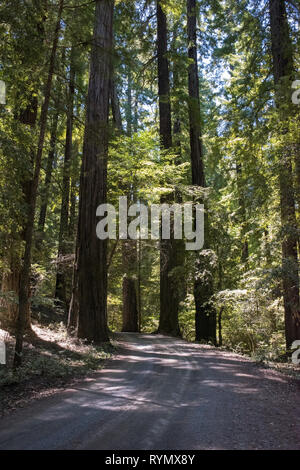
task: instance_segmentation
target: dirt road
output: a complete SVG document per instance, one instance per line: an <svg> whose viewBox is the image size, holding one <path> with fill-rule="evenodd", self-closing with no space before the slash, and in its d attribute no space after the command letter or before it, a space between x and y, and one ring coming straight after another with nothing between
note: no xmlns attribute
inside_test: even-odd
<svg viewBox="0 0 300 470"><path fill-rule="evenodd" d="M281 374L260 367L240 356L158 335L120 334L123 345L120 354L108 363L105 369L92 378L87 379L74 388L63 391L50 398L42 399L16 412L0 421L0 449L104 449L108 450L173 449L300 449L300 400L299 385Z"/></svg>

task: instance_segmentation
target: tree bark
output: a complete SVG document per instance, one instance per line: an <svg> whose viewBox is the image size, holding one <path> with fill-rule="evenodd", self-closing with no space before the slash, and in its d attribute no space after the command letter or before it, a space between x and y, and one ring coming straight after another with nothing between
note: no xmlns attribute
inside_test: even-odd
<svg viewBox="0 0 300 470"><path fill-rule="evenodd" d="M164 334L175 336L180 336L180 330L178 320L178 313L179 301L174 280L172 278L172 272L176 265L176 244L172 238L169 240L160 239L160 315L158 332ZM170 93L169 64L167 53L167 38L168 34L167 27L167 19L159 1L157 1L157 44L158 66L158 82L160 131L161 149L167 152L172 146L172 129L171 116ZM172 196L162 197L162 202L169 203L173 200Z"/></svg>
<svg viewBox="0 0 300 470"><path fill-rule="evenodd" d="M291 346L292 342L300 338L299 286L298 263L297 243L298 239L296 218L295 211L295 197L294 193L292 165L289 148L283 144L281 154L278 160L281 218L282 238L282 275L283 293L285 317L285 325L286 345L288 349ZM284 124L287 120L289 116L286 110L290 99L291 83L293 79L293 63L292 48L286 11L284 0L269 0L273 66L273 70L275 89L275 99L280 121L282 125L281 136L283 139L286 132Z"/></svg>
<svg viewBox="0 0 300 470"><path fill-rule="evenodd" d="M121 116L119 100L116 88L115 80L112 77L110 84L110 95L111 105L113 120L115 126L118 131L119 132L123 132L122 118Z"/></svg>
<svg viewBox="0 0 300 470"><path fill-rule="evenodd" d="M122 255L124 272L122 285L123 297L122 318L123 320L122 331L127 332L139 332L138 304L137 299L137 245L135 240L122 240Z"/></svg>
<svg viewBox="0 0 300 470"><path fill-rule="evenodd" d="M86 120L83 151L83 159L81 171L79 213L74 281L73 294L70 307L69 317L70 321L77 323L76 318L78 318L78 337L97 342L109 342L107 323L107 241L98 239L96 235L96 210L99 205L107 202L107 167L108 145L109 89L111 63L113 10L113 0L97 0L96 4L94 33L91 57Z"/></svg>
<svg viewBox="0 0 300 470"><path fill-rule="evenodd" d="M11 249L9 256L9 265L10 269L8 273L4 273L2 278L1 289L1 293L5 295L0 299L0 327L10 331L14 331L18 315L18 303L17 301L19 292L20 270L20 259L17 253L15 253L14 244L12 244Z"/></svg>
<svg viewBox="0 0 300 470"><path fill-rule="evenodd" d="M197 51L196 20L196 0L187 0L187 22L188 44L188 55L190 63L188 71L188 80L189 98L188 102L189 114L190 138L191 161L192 177L192 184L202 188L206 186L204 170L200 104ZM198 252L196 262L196 278L194 282L194 295L196 312L195 315L195 337L196 341L211 341L216 344L216 312L212 305L211 299L213 292L213 283L212 274L205 265L205 260ZM205 237L204 248L209 250L209 235L207 210L205 216ZM205 276L200 275L205 271Z"/></svg>

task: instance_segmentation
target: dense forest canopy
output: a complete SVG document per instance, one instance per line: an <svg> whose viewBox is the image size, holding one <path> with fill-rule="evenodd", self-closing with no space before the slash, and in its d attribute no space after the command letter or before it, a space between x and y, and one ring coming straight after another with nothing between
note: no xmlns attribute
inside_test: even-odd
<svg viewBox="0 0 300 470"><path fill-rule="evenodd" d="M0 127L0 327L16 336L14 367L21 364L24 335L41 319L63 322L70 334L94 343L109 342L110 331L155 332L213 344L262 357L285 358L293 342L300 339L299 283L300 131L300 63L299 46L300 4L298 0L115 0L4 0L0 8L0 78L1 82ZM185 240L174 239L174 222L172 218L170 239L122 239L117 232L115 239L100 240L96 233L98 206L107 202L117 208L120 196L126 196L130 204L144 205L192 202L205 205L204 244L201 250L185 250Z"/></svg>

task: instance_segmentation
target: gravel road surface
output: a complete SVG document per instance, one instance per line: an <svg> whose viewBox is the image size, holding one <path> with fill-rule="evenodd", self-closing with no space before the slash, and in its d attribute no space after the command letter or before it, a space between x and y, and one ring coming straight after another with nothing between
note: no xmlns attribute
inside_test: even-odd
<svg viewBox="0 0 300 470"><path fill-rule="evenodd" d="M261 367L241 356L212 348L158 335L118 334L121 345L120 353L107 363L103 370L78 384L51 397L38 400L0 420L0 449L103 449L107 450L218 449L300 449L300 388L297 382L277 372Z"/></svg>

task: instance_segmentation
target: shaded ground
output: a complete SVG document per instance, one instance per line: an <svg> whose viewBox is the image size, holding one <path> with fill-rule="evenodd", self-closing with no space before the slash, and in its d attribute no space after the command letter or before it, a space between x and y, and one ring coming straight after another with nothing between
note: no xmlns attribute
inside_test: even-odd
<svg viewBox="0 0 300 470"><path fill-rule="evenodd" d="M300 395L298 382L277 372L260 367L243 357L211 348L157 335L120 334L119 338L123 343L121 353L107 364L106 368L89 378L50 398L42 399L0 421L0 449L151 449L300 449Z"/></svg>
<svg viewBox="0 0 300 470"><path fill-rule="evenodd" d="M50 328L45 326L41 327L34 325L31 333L26 336L24 344L24 358L22 367L14 372L12 367L15 339L3 330L0 330L0 338L5 339L7 355L7 366L0 365L0 416L7 414L16 408L24 406L29 402L37 398L51 395L59 389L76 383L86 375L102 368L106 359L115 351L113 346L102 347L90 345L67 335L66 329L61 325Z"/></svg>

